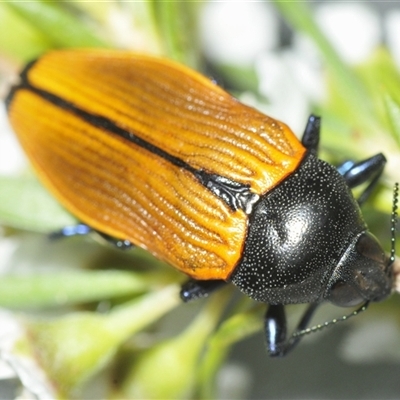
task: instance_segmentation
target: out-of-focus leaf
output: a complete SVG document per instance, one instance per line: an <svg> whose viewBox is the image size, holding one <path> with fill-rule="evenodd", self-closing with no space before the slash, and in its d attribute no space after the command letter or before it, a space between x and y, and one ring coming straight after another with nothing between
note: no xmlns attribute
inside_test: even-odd
<svg viewBox="0 0 400 400"><path fill-rule="evenodd" d="M119 347L124 342L132 335L159 318L180 303L179 294L179 288L175 285L171 285L163 289L117 307L107 315L85 312L71 313L65 316L48 321L28 321L26 325L32 353L38 358L38 362L58 390L61 398L71 398L72 393L77 390L85 382L108 363Z"/></svg>
<svg viewBox="0 0 400 400"><path fill-rule="evenodd" d="M131 272L114 270L110 271L94 271L73 270L66 272L47 274L8 276L2 276L0 280L0 306L11 308L28 308L71 305L86 302L112 298L112 297L138 293L142 292L149 288L149 280L145 274L140 274Z"/></svg>
<svg viewBox="0 0 400 400"><path fill-rule="evenodd" d="M76 219L69 214L61 206L44 188L33 176L24 176L16 177L0 176L0 222L5 225L16 228L46 233L56 230L68 225L73 225L77 223Z"/></svg>
<svg viewBox="0 0 400 400"><path fill-rule="evenodd" d="M254 69L245 67L229 65L219 65L215 67L218 71L223 77L225 82L235 88L235 91L248 91L252 92L257 93L258 88L259 84L257 75Z"/></svg>
<svg viewBox="0 0 400 400"><path fill-rule="evenodd" d="M393 136L396 142L399 147L400 152L400 105L393 97L388 94L384 95L384 101L388 119L389 121L392 132L392 136ZM400 96L400 90L399 93Z"/></svg>
<svg viewBox="0 0 400 400"><path fill-rule="evenodd" d="M56 47L103 47L107 45L106 41L102 39L91 29L76 16L71 13L64 7L62 2L48 2L44 0L34 0L25 2L7 2L7 5L11 8L18 14L31 24L49 40Z"/></svg>
<svg viewBox="0 0 400 400"><path fill-rule="evenodd" d="M196 25L196 15L198 8L201 4L197 2L157 1L153 3L160 38L163 43L163 47L167 56L194 68L198 67L199 61L199 49Z"/></svg>
<svg viewBox="0 0 400 400"><path fill-rule="evenodd" d="M284 0L274 0L275 5L296 31L302 32L311 38L318 48L324 58L326 68L330 75L332 81L331 83L336 90L336 95L338 99L337 106L342 105L341 112L345 114L363 129L370 131L376 131L377 122L373 110L373 106L365 86L354 71L344 63L320 29L314 19L311 11L306 2L288 2Z"/></svg>
<svg viewBox="0 0 400 400"><path fill-rule="evenodd" d="M0 24L2 32L0 36L0 51L12 59L25 62L35 58L39 55L47 50L51 47L51 40L29 23L5 2L0 2Z"/></svg>
<svg viewBox="0 0 400 400"><path fill-rule="evenodd" d="M203 399L214 398L215 378L217 372L225 360L230 349L233 344L259 331L262 326L262 317L260 306L240 313L236 313L232 316L224 321L216 332L212 336L209 341L206 351L198 372L198 379L199 397Z"/></svg>
<svg viewBox="0 0 400 400"><path fill-rule="evenodd" d="M201 353L210 334L214 330L229 299L229 292L221 291L210 298L204 308L184 332L172 339L163 342L144 352L129 371L122 387L122 397L126 398L179 399L184 399L192 396L194 384L197 375L198 365Z"/></svg>

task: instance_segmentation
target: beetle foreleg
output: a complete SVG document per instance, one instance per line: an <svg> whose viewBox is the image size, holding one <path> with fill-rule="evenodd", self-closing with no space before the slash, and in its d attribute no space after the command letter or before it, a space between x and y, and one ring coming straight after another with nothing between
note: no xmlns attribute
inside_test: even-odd
<svg viewBox="0 0 400 400"><path fill-rule="evenodd" d="M342 174L347 183L350 188L353 188L365 182L369 182L365 189L358 198L357 200L360 205L364 203L370 195L378 182L383 172L386 163L386 159L383 154L380 153L365 160L355 163L351 161L346 162L337 168L339 173Z"/></svg>
<svg viewBox="0 0 400 400"><path fill-rule="evenodd" d="M287 322L284 307L283 305L270 305L267 310L265 317L265 323L264 328L266 340L267 349L270 356L283 356L286 352L285 350L287 342L286 340L287 332Z"/></svg>
<svg viewBox="0 0 400 400"><path fill-rule="evenodd" d="M191 279L182 285L180 293L181 298L184 302L188 302L197 299L206 297L210 295L211 293L225 285L227 282L223 280L197 280Z"/></svg>
<svg viewBox="0 0 400 400"><path fill-rule="evenodd" d="M317 154L319 145L320 135L320 121L321 121L320 117L314 116L315 115L310 115L304 132L302 137L302 141L303 146L309 150L309 151L315 155Z"/></svg>
<svg viewBox="0 0 400 400"><path fill-rule="evenodd" d="M265 317L265 332L267 348L269 355L275 357L284 356L296 346L301 339L301 335L293 335L287 340L287 321L283 305L270 305L267 310ZM294 333L302 331L307 327L319 303L312 303L305 311Z"/></svg>

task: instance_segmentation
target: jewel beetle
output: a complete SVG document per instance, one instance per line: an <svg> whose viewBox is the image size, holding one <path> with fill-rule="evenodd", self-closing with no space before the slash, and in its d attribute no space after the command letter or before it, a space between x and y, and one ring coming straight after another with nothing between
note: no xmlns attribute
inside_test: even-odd
<svg viewBox="0 0 400 400"><path fill-rule="evenodd" d="M288 126L241 103L211 81L193 70L172 61L125 51L105 50L61 50L48 53L28 65L21 74L20 83L12 88L6 102L10 122L38 176L59 201L87 227L127 245L140 246L189 276L190 280L182 287L181 296L185 301L204 296L227 282L231 282L252 299L268 304L265 320L265 332L269 353L274 356L286 354L299 340L294 336L287 338L284 305L299 303L311 303L298 326L298 331L306 327L311 315L320 303L327 301L339 306L354 306L386 298L392 291L392 257L387 257L375 237L369 232L359 207L373 190L387 161L381 153L360 162L348 162L336 168L317 158L319 140L320 118L310 116L301 141L297 139ZM365 188L358 200L353 197L351 189L362 184Z"/></svg>

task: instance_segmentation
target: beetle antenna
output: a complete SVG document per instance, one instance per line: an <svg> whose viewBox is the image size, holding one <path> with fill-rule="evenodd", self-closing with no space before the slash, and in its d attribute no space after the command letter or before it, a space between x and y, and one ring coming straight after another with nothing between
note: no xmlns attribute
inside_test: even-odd
<svg viewBox="0 0 400 400"><path fill-rule="evenodd" d="M332 319L331 321L327 321L322 324L315 325L311 327L304 329L295 331L292 336L292 340L297 340L302 336L319 331L337 323L346 321L350 318L356 316L367 309L369 304L369 301L367 301L358 308L351 313L347 315L345 315L339 318Z"/></svg>
<svg viewBox="0 0 400 400"><path fill-rule="evenodd" d="M392 206L391 223L391 249L389 262L389 266L393 264L395 259L396 229L398 218L397 210L398 208L397 204L398 204L399 187L399 183L396 182L394 186L393 193L393 202Z"/></svg>

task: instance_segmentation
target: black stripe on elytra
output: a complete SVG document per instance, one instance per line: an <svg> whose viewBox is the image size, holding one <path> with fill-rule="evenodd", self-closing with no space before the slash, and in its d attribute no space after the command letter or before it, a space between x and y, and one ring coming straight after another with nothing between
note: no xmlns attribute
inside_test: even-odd
<svg viewBox="0 0 400 400"><path fill-rule="evenodd" d="M139 146L164 159L179 168L183 168L196 176L199 171L194 168L181 159L172 155L167 152L132 133L118 126L111 120L105 117L87 112L58 96L51 93L29 85L28 89L37 94L44 99L66 111L70 112L81 119L94 126L112 133L129 141Z"/></svg>
<svg viewBox="0 0 400 400"><path fill-rule="evenodd" d="M20 83L16 85L13 86L10 90L10 91L6 97L5 100L6 109L9 110L11 104L14 96L17 91L22 88L27 88L29 87L28 78L28 73L29 71L34 65L37 61L37 59L35 59L27 64L20 74Z"/></svg>
<svg viewBox="0 0 400 400"><path fill-rule="evenodd" d="M259 196L250 191L250 185L246 185L233 181L228 178L215 174L211 174L193 167L183 160L167 152L132 133L119 127L111 120L105 117L87 112L60 97L49 92L35 87L29 84L27 76L27 72L31 65L21 74L22 82L18 86L13 88L7 98L7 106L9 107L16 92L20 89L27 89L53 104L71 113L94 126L107 131L123 138L145 149L169 162L175 166L184 169L192 174L208 189L218 197L223 200L232 211L240 209L244 210L247 214L251 213L253 204L258 200Z"/></svg>

